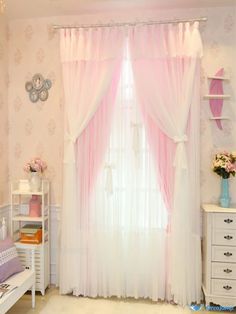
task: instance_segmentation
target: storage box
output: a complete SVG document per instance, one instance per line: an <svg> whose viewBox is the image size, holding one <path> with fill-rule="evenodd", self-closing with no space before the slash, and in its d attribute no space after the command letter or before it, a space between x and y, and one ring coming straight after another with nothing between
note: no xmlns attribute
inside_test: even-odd
<svg viewBox="0 0 236 314"><path fill-rule="evenodd" d="M27 224L20 230L20 242L25 243L34 244L38 244L42 242L42 227L41 225Z"/></svg>

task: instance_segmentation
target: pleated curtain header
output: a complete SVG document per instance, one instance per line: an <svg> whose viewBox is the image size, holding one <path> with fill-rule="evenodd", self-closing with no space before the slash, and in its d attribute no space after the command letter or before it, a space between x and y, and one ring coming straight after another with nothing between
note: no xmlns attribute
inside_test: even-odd
<svg viewBox="0 0 236 314"><path fill-rule="evenodd" d="M97 28L61 29L60 32L61 58L61 62L66 62L86 60L91 60L98 61L112 59L122 58L123 54L123 43L125 39L125 29L120 27L106 27L104 28Z"/></svg>
<svg viewBox="0 0 236 314"><path fill-rule="evenodd" d="M192 23L164 24L147 25L103 27L99 28L76 28L60 29L61 62L67 62L83 60L102 60L122 58L123 54L123 49L125 41L128 37L132 51L132 58L138 59L147 58L178 57L194 57L201 58L203 54L203 49L202 42L199 30L199 22ZM102 42L102 45L96 44L96 42ZM145 37L145 46L143 39Z"/></svg>

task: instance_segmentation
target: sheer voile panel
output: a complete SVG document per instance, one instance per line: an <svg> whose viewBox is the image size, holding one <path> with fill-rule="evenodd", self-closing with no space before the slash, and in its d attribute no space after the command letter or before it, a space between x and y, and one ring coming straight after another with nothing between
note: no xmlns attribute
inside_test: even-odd
<svg viewBox="0 0 236 314"><path fill-rule="evenodd" d="M173 300L182 305L189 304L194 301L200 302L201 292L201 262L199 220L199 144L198 140L199 104L199 66L202 53L201 40L197 24L182 23L175 25L160 25L131 27L127 29L121 27L108 30L61 31L61 49L66 108L65 113L65 129L63 207L61 221L61 260L60 287L62 293L72 292L76 295L99 296L119 296L148 297L154 300L162 299ZM128 59L123 58L126 34L128 38L134 82ZM122 59L124 63L117 101L114 108L115 93ZM115 110L110 143L106 151L113 110Z"/></svg>
<svg viewBox="0 0 236 314"><path fill-rule="evenodd" d="M61 58L65 100L64 162L63 173L63 201L60 224L61 233L60 238L60 291L63 293L69 293L73 291L74 287L78 287L78 266L80 263L81 249L79 239L80 212L82 211L80 204L82 195L84 198L83 203L88 195L88 191L93 185L93 181L96 176L97 168L102 157L107 132L109 132L109 121L111 118L113 103L115 99L115 87L118 80L123 52L124 31L116 28L108 28L103 29L71 29L61 30L60 37ZM83 142L83 137L86 137L86 133L82 135L83 131L88 127L92 130L93 128L92 124L88 125L91 120L96 114L98 109L98 118L106 114L107 125L104 125L103 134L105 139L101 140L97 155L90 157L96 162L89 164L92 168L87 177L83 178L86 182L86 190L79 190L82 185L80 178L83 171L82 166L77 158L77 140L82 136L79 142ZM90 147L85 149L92 149L92 145L96 145L96 142L90 142ZM96 119L92 121L96 124ZM108 110L104 110L105 106Z"/></svg>
<svg viewBox="0 0 236 314"><path fill-rule="evenodd" d="M195 107L199 108L200 99L199 94L199 73L200 59L202 55L202 46L197 21L191 25L189 23L172 25L156 25L140 29L136 28L130 31L130 40L131 56L136 88L145 121L145 125L148 131L148 139L156 158L155 163L158 174L158 179L169 214L168 238L168 270L167 275L168 279L167 290L169 294L168 298L173 298L175 302L184 305L189 304L193 301L200 302L201 296L201 260L199 222L200 209L199 202L199 165L197 157L199 153L199 144L197 140L199 115ZM171 139L174 159L165 158L165 149L155 149L156 142L161 130L163 140L167 145ZM191 114L193 110L197 113L193 118ZM143 50L148 45L147 53Z"/></svg>
<svg viewBox="0 0 236 314"><path fill-rule="evenodd" d="M112 131L105 159L89 204L84 203L81 207L80 220L80 256L78 286L73 292L77 295L82 295L94 297L99 296L107 297L111 296L159 299L164 300L166 295L167 235L166 231L167 223L167 210L157 183L155 170L142 119L136 99L130 60L127 55L123 62L121 79L119 85L112 126ZM86 165L90 157L84 159L83 168L87 169ZM89 137L93 136L94 132L89 134L85 142L90 143ZM86 147L86 143L80 148ZM98 125L97 132L100 133Z"/></svg>

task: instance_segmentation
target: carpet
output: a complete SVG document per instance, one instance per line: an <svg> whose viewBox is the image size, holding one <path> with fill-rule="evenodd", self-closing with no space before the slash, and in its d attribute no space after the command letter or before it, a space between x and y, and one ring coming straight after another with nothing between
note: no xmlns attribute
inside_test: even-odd
<svg viewBox="0 0 236 314"><path fill-rule="evenodd" d="M163 303L165 302L155 303L150 301L142 300L137 300L129 299L125 300L113 299L98 299L84 298L69 296L57 296L51 296L46 305L40 312L40 314L107 314L181 314L194 313L190 308L186 307L184 308L179 306Z"/></svg>

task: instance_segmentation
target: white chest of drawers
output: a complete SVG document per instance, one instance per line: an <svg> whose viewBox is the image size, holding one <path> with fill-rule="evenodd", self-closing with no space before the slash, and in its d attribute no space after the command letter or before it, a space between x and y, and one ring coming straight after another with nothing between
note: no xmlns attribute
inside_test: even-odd
<svg viewBox="0 0 236 314"><path fill-rule="evenodd" d="M210 204L203 204L203 210L204 214L203 219L203 293L204 291L206 305L210 305L211 302L222 306L230 306L228 307L236 306L236 208L222 208L216 205Z"/></svg>

